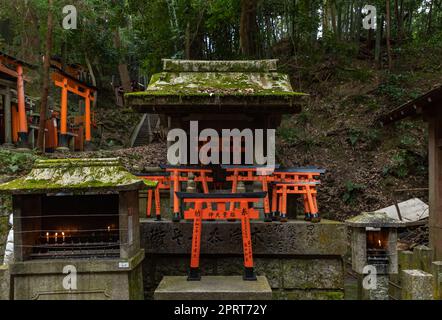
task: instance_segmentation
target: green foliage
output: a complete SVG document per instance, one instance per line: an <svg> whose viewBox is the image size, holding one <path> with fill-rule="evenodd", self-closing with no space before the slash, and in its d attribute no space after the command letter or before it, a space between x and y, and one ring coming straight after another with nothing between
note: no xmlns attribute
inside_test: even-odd
<svg viewBox="0 0 442 320"><path fill-rule="evenodd" d="M389 98L396 103L400 103L407 98L407 92L404 85L406 78L405 74L394 74L392 73L388 75L387 81L380 85L378 91L381 94L385 95Z"/></svg>
<svg viewBox="0 0 442 320"><path fill-rule="evenodd" d="M31 153L13 152L5 150L0 150L0 174L15 175L22 171L26 170L31 168L34 162L38 158L33 154Z"/></svg>
<svg viewBox="0 0 442 320"><path fill-rule="evenodd" d="M299 135L300 133L295 129L291 127L282 125L284 126L280 126L277 130L277 136L281 138L285 141L290 144L292 144L296 143L299 139Z"/></svg>
<svg viewBox="0 0 442 320"><path fill-rule="evenodd" d="M356 183L352 181L346 181L344 188L345 189L343 193L342 198L343 202L347 204L351 204L354 203L354 202L357 197L357 196L361 194L365 188L365 185Z"/></svg>
<svg viewBox="0 0 442 320"><path fill-rule="evenodd" d="M419 174L421 175L426 174L427 169L427 165L424 158L408 150L402 149L395 153L392 157L390 164L384 167L383 172L384 175L391 175L398 178L404 178L412 174Z"/></svg>

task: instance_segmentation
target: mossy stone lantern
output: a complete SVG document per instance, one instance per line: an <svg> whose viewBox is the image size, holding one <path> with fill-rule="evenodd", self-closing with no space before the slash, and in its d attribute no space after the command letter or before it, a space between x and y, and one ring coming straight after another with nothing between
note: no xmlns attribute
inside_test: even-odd
<svg viewBox="0 0 442 320"><path fill-rule="evenodd" d="M402 227L404 223L389 217L386 213L380 212L366 212L345 221L346 225L351 229L352 270L363 275L365 266L370 265L375 266L378 274L394 274L398 272L397 253L396 244L397 246L397 228Z"/></svg>

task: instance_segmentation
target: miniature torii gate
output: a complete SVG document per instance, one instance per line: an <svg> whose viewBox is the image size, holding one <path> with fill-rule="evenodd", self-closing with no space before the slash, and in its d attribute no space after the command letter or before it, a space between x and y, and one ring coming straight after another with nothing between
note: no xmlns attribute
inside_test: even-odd
<svg viewBox="0 0 442 320"><path fill-rule="evenodd" d="M52 79L57 87L61 88L60 131L60 139L59 148L67 148L68 136L67 124L68 104L68 93L70 92L79 96L85 99L85 112L84 116L85 136L85 142L88 143L92 141L91 132L91 101L94 101L94 94L96 89L81 82L70 75L62 71L57 68L52 74Z"/></svg>

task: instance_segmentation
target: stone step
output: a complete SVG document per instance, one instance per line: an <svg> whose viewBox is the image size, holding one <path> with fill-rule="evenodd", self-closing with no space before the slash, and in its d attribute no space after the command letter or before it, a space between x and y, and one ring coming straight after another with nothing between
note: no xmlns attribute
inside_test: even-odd
<svg viewBox="0 0 442 320"><path fill-rule="evenodd" d="M200 281L187 281L187 277L183 276L164 276L154 294L154 300L272 300L272 292L266 276L258 276L256 281L244 281L241 276L203 276Z"/></svg>

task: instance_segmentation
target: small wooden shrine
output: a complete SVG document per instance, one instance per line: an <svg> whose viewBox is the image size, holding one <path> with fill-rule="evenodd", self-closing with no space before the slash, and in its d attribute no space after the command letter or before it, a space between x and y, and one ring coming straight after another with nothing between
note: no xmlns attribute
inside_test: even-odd
<svg viewBox="0 0 442 320"><path fill-rule="evenodd" d="M434 249L435 259L442 259L442 86L438 86L432 90L413 100L382 116L380 120L384 126L408 117L422 117L428 123L429 145L429 197L430 213L429 217L430 239L430 246Z"/></svg>
<svg viewBox="0 0 442 320"><path fill-rule="evenodd" d="M201 131L207 128L216 129L221 137L221 129L275 129L280 125L282 114L292 114L301 112L302 97L306 94L295 92L292 87L288 75L277 72L277 60L241 61L200 61L163 59L163 72L152 75L147 91L125 94L126 103L137 112L159 114L168 121L164 125L169 129L180 128L190 133L190 121L198 121L198 130Z"/></svg>

